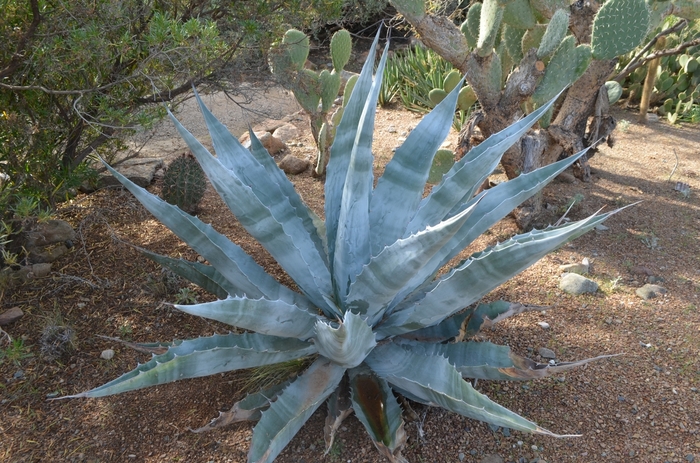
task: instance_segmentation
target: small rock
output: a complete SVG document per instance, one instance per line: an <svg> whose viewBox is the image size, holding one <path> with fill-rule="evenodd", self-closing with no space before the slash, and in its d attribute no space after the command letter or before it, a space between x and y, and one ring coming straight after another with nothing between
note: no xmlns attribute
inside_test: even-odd
<svg viewBox="0 0 700 463"><path fill-rule="evenodd" d="M59 396L59 393L57 392L53 392L46 394L46 398L51 399L55 398Z"/></svg>
<svg viewBox="0 0 700 463"><path fill-rule="evenodd" d="M7 310L0 315L0 326L4 326L14 322L20 318L24 315L22 310L18 307L14 307Z"/></svg>
<svg viewBox="0 0 700 463"><path fill-rule="evenodd" d="M599 224L594 227L594 229L597 231L608 231L609 229L610 228L602 224Z"/></svg>
<svg viewBox="0 0 700 463"><path fill-rule="evenodd" d="M275 155L287 148L286 144L279 139L268 132L265 132L260 138L259 136L260 141L270 155Z"/></svg>
<svg viewBox="0 0 700 463"><path fill-rule="evenodd" d="M458 457L460 461L464 461L464 460L466 456L463 452L460 452L458 455Z"/></svg>
<svg viewBox="0 0 700 463"><path fill-rule="evenodd" d="M546 359L556 359L556 354L550 349L544 347L540 347L538 350L539 355L543 358Z"/></svg>
<svg viewBox="0 0 700 463"><path fill-rule="evenodd" d="M595 293L598 289L598 284L591 280L575 273L567 273L563 275L559 285L559 288L570 294L577 295L588 293Z"/></svg>
<svg viewBox="0 0 700 463"><path fill-rule="evenodd" d="M648 283L654 284L661 283L665 282L665 279L662 277L654 276L652 275L647 278Z"/></svg>
<svg viewBox="0 0 700 463"><path fill-rule="evenodd" d="M567 183L571 184L576 183L576 178L571 174L567 172L562 172L556 177L556 181L562 183Z"/></svg>
<svg viewBox="0 0 700 463"><path fill-rule="evenodd" d="M392 125L391 125L387 127L387 132L390 133L397 133L397 132L396 128Z"/></svg>
<svg viewBox="0 0 700 463"><path fill-rule="evenodd" d="M589 273L589 266L582 263L575 263L571 264L559 265L559 270L563 272L569 273L573 273L581 275L585 275Z"/></svg>
<svg viewBox="0 0 700 463"><path fill-rule="evenodd" d="M640 266L635 266L630 269L631 274L640 275L650 276L654 273L651 270L646 267Z"/></svg>
<svg viewBox="0 0 700 463"><path fill-rule="evenodd" d="M24 372L23 370L19 370L15 372L13 376L14 379L22 379L24 376Z"/></svg>
<svg viewBox="0 0 700 463"><path fill-rule="evenodd" d="M284 143L288 143L290 141L299 137L300 133L298 128L294 125L290 123L287 123L276 129L273 133L274 137L275 137Z"/></svg>
<svg viewBox="0 0 700 463"><path fill-rule="evenodd" d="M550 327L549 323L542 321L536 323L543 329L549 329Z"/></svg>
<svg viewBox="0 0 700 463"><path fill-rule="evenodd" d="M41 278L45 277L49 275L51 271L51 263L39 263L32 265L32 273L34 274L34 278Z"/></svg>
<svg viewBox="0 0 700 463"><path fill-rule="evenodd" d="M685 458L688 462L692 463L696 460L695 459L694 455L690 454L687 454Z"/></svg>
<svg viewBox="0 0 700 463"><path fill-rule="evenodd" d="M487 455L482 459L480 463L504 463L504 461L502 457L498 455L494 454L490 454L492 455Z"/></svg>
<svg viewBox="0 0 700 463"><path fill-rule="evenodd" d="M114 356L115 352L111 349L108 349L103 351L102 352L100 356L100 357L105 360L111 360Z"/></svg>
<svg viewBox="0 0 700 463"><path fill-rule="evenodd" d="M286 173L292 175L296 175L301 173L308 169L310 164L308 160L303 160L292 155L287 155L279 162L278 166Z"/></svg>
<svg viewBox="0 0 700 463"><path fill-rule="evenodd" d="M645 284L645 285L637 289L635 293L641 298L645 300L648 300L667 293L666 289L660 286L653 284Z"/></svg>

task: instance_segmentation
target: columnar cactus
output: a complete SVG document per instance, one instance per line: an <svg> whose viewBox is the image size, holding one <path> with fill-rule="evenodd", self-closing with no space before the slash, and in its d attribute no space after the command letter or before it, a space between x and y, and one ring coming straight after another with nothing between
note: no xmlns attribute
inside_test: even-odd
<svg viewBox="0 0 700 463"><path fill-rule="evenodd" d="M306 113L310 116L312 133L316 142L318 150L314 173L318 176L323 176L328 159L334 129L329 126L329 113L341 87L341 73L351 57L352 40L348 31L344 29L337 31L332 37L330 47L333 71L323 70L319 72L304 68L308 56L310 45L309 38L302 32L291 28L285 34L281 43L274 45L270 54L270 63L273 74L278 77L281 84L292 91L295 97ZM340 111L337 121L343 115Z"/></svg>

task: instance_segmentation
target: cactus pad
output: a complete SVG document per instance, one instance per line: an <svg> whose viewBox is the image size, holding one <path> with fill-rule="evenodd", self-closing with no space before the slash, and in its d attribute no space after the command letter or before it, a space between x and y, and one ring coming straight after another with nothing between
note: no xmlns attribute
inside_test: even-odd
<svg viewBox="0 0 700 463"><path fill-rule="evenodd" d="M190 213L194 213L205 192L207 184L207 180L205 175L197 160L190 155L184 155L174 160L167 168L163 180L163 185L161 193L161 197L168 203L175 205L185 212Z"/></svg>
<svg viewBox="0 0 700 463"><path fill-rule="evenodd" d="M459 91L458 100L457 104L459 110L466 111L477 102L477 98L473 89L470 86L466 85Z"/></svg>
<svg viewBox="0 0 700 463"><path fill-rule="evenodd" d="M438 105L447 95L447 93L444 89L435 88L430 91L428 96L430 100L430 101L433 105L434 106Z"/></svg>
<svg viewBox="0 0 700 463"><path fill-rule="evenodd" d="M537 57L541 59L553 53L560 44L566 35L569 27L569 12L564 9L559 9L554 14L547 25L546 30L539 45L537 52Z"/></svg>
<svg viewBox="0 0 700 463"><path fill-rule="evenodd" d="M322 111L326 112L329 111L337 95L341 85L341 79L339 74L334 71L330 72L323 70L319 75L319 80L321 87L321 97Z"/></svg>
<svg viewBox="0 0 700 463"><path fill-rule="evenodd" d="M523 29L519 29L509 25L505 25L503 31L502 43L503 43L509 55L515 63L519 63L523 59L522 44L522 40L526 31Z"/></svg>
<svg viewBox="0 0 700 463"><path fill-rule="evenodd" d="M285 47L287 53L296 69L301 71L308 57L310 45L309 42L309 38L301 31L294 29L290 29L285 34L282 42Z"/></svg>
<svg viewBox="0 0 700 463"><path fill-rule="evenodd" d="M333 66L337 73L340 73L350 59L352 48L352 40L349 32L345 29L341 29L334 34L331 40L330 47L331 55Z"/></svg>
<svg viewBox="0 0 700 463"><path fill-rule="evenodd" d="M321 98L321 85L319 77L316 73L308 69L302 69L299 75L299 81L293 90L295 97L304 110L314 114L318 109L319 102Z"/></svg>
<svg viewBox="0 0 700 463"><path fill-rule="evenodd" d="M469 47L473 49L476 48L479 35L480 25L480 20L482 5L481 3L476 3L470 7L467 13L467 18L465 22L462 26L462 32L465 34Z"/></svg>
<svg viewBox="0 0 700 463"><path fill-rule="evenodd" d="M575 38L572 36L567 36L555 52L546 68L544 77L537 87L532 96L533 102L539 106L548 101L559 93L563 89L572 83L578 63L576 57L575 48Z"/></svg>
<svg viewBox="0 0 700 463"><path fill-rule="evenodd" d="M521 29L531 29L536 26L537 20L528 0L513 0L506 4L503 15L503 22L514 28Z"/></svg>
<svg viewBox="0 0 700 463"><path fill-rule="evenodd" d="M522 52L524 56L528 51L532 48L538 48L544 35L546 30L546 26L542 25L537 25L535 28L527 30L524 34L522 38Z"/></svg>
<svg viewBox="0 0 700 463"><path fill-rule="evenodd" d="M593 57L600 60L608 60L629 52L639 45L645 37L649 27L650 15L644 0L607 0L598 12L592 26L591 43Z"/></svg>
<svg viewBox="0 0 700 463"><path fill-rule="evenodd" d="M618 82L614 81L606 81L605 86L607 91L609 103L611 105L617 102L620 98L622 94L622 86Z"/></svg>
<svg viewBox="0 0 700 463"><path fill-rule="evenodd" d="M484 57L490 54L493 48L500 30L500 26L504 11L503 6L498 3L498 0L484 0L481 9L479 31L477 46L477 52L480 56Z"/></svg>
<svg viewBox="0 0 700 463"><path fill-rule="evenodd" d="M461 75L459 71L454 69L448 73L444 79L443 84L443 90L448 93L452 91L460 82L461 78Z"/></svg>

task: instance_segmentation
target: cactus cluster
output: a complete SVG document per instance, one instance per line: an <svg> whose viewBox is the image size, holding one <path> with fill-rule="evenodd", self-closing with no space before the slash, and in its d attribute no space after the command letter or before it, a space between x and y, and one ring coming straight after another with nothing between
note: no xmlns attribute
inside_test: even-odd
<svg viewBox="0 0 700 463"><path fill-rule="evenodd" d="M460 29L464 34L469 45L482 60L472 63L471 69L479 69L477 78L482 84L484 94L498 95L511 71L531 49L535 49L537 58L545 68L544 75L531 98L531 102L535 107L543 104L580 77L593 59L607 60L630 51L640 44L649 29L650 14L644 0L607 0L594 20L591 44L577 44L575 37L569 33L570 7L568 0L514 0L504 4L499 0L485 0L471 6ZM434 96L438 99L443 93L436 89Z"/></svg>
<svg viewBox="0 0 700 463"><path fill-rule="evenodd" d="M201 167L196 159L190 154L184 154L173 161L169 164L163 177L163 184L161 192L161 197L169 203L177 206L182 210L188 213L194 213L203 197L207 184L207 179Z"/></svg>
<svg viewBox="0 0 700 463"><path fill-rule="evenodd" d="M665 56L659 59L658 68L651 71L651 78L654 82L649 86L650 94L649 98L651 106L658 106L657 110L660 115L665 116L673 123L680 119L688 119L693 120L693 107L697 105L700 100L700 46L695 46L686 49L683 54ZM647 65L638 68L630 74L621 82L629 101L637 101L642 93L642 89L648 78ZM680 34L673 34L664 38L663 45L657 47L658 51L665 49L672 49L684 42L700 38L700 24ZM664 28L665 24L659 27Z"/></svg>
<svg viewBox="0 0 700 463"><path fill-rule="evenodd" d="M341 88L341 73L350 59L352 48L352 40L349 32L344 29L339 30L331 37L330 50L333 68L331 71L324 69L319 72L305 68L310 48L310 41L307 35L297 29L290 29L285 34L281 42L272 46L270 53L270 61L271 69L282 85L292 91L296 99L310 117L312 132L318 148L315 172L319 176L323 175L328 159L330 145L332 144L334 129L342 116L342 109L337 110L329 120L329 114Z"/></svg>

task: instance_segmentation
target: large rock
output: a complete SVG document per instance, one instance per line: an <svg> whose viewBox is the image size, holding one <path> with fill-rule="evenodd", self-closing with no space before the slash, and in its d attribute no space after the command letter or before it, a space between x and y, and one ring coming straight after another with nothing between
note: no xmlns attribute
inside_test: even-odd
<svg viewBox="0 0 700 463"><path fill-rule="evenodd" d="M299 129L294 125L290 123L286 123L278 128L273 132L273 136L275 137L284 143L288 143L290 141L299 137L300 133Z"/></svg>
<svg viewBox="0 0 700 463"><path fill-rule="evenodd" d="M68 248L73 246L73 242L76 238L75 232L67 222L60 220L49 220L45 222L37 222L23 237L21 234L16 243L28 252L29 262L34 264L52 262L68 252Z"/></svg>
<svg viewBox="0 0 700 463"><path fill-rule="evenodd" d="M646 284L636 290L636 295L644 300L648 300L659 296L667 293L667 290L663 287L653 284Z"/></svg>
<svg viewBox="0 0 700 463"><path fill-rule="evenodd" d="M296 157L292 155L287 155L279 162L278 166L286 173L292 175L296 175L306 171L310 164L309 160L304 160Z"/></svg>
<svg viewBox="0 0 700 463"><path fill-rule="evenodd" d="M257 137L270 155L275 155L287 148L286 144L278 138L274 136L269 132L265 131L261 131L259 132L254 132ZM239 141L245 148L250 149L251 143L248 132L239 138Z"/></svg>
<svg viewBox="0 0 700 463"><path fill-rule="evenodd" d="M565 273L560 281L559 288L570 294L577 295L588 293L595 293L598 289L598 284L591 280L575 273Z"/></svg>

